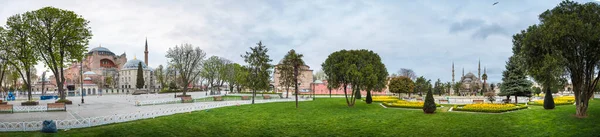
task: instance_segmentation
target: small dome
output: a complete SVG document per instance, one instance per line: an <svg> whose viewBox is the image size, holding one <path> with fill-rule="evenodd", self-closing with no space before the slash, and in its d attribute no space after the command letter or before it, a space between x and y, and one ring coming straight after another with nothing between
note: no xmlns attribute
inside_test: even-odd
<svg viewBox="0 0 600 137"><path fill-rule="evenodd" d="M85 75L95 75L97 74L91 71L88 71L83 74Z"/></svg>
<svg viewBox="0 0 600 137"><path fill-rule="evenodd" d="M91 78L90 77L86 77L86 78L83 79L85 80L91 80Z"/></svg>
<svg viewBox="0 0 600 137"><path fill-rule="evenodd" d="M140 63L142 64L142 68L145 69L147 69L148 68L143 61L136 59L132 59L134 60L130 60L126 62L123 66L123 69L136 69L138 68L138 64Z"/></svg>
<svg viewBox="0 0 600 137"><path fill-rule="evenodd" d="M474 77L474 74L470 72L466 74L465 77Z"/></svg>
<svg viewBox="0 0 600 137"><path fill-rule="evenodd" d="M312 83L320 84L324 82L320 80L316 80Z"/></svg>

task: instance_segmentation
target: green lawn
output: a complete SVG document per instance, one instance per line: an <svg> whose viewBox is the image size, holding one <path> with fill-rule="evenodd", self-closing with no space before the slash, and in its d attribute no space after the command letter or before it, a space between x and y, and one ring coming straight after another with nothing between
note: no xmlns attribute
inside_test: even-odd
<svg viewBox="0 0 600 137"><path fill-rule="evenodd" d="M65 132L61 131L53 135L68 136L218 136L369 136L596 136L600 135L600 100L591 101L588 118L580 119L573 116L575 109L575 105L557 106L555 110L545 110L540 106L532 106L528 109L508 113L496 114L453 112L444 112L448 109L439 109L437 114L424 114L420 109L384 109L378 104L367 105L363 102L357 101L357 105L353 108L347 108L344 98L324 99L319 98L313 102L300 102L300 109L294 109L294 102L259 104L228 107L162 117L158 118L82 129L73 129ZM0 136L41 136L45 134L37 132L13 132L9 133L0 133Z"/></svg>

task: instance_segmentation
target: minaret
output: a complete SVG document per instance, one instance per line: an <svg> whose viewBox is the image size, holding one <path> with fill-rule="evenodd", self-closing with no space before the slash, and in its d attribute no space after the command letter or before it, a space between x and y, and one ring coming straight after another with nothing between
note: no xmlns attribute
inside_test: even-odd
<svg viewBox="0 0 600 137"><path fill-rule="evenodd" d="M480 64L480 60L479 58L478 67L478 78L481 78L481 73Z"/></svg>
<svg viewBox="0 0 600 137"><path fill-rule="evenodd" d="M145 48L144 55L145 53L145 58L144 63L145 61L146 66L148 66L148 50L147 37L146 39L145 44Z"/></svg>
<svg viewBox="0 0 600 137"><path fill-rule="evenodd" d="M452 83L455 83L455 77L454 70L455 72L454 67L454 62L452 62Z"/></svg>
<svg viewBox="0 0 600 137"><path fill-rule="evenodd" d="M463 76L464 78L464 66L462 70L462 75L461 80Z"/></svg>

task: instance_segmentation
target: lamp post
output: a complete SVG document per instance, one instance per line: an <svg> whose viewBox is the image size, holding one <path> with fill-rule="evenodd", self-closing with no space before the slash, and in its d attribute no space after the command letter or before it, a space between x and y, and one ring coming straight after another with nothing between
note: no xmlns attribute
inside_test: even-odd
<svg viewBox="0 0 600 137"><path fill-rule="evenodd" d="M83 68L82 62L84 61L81 61L80 64L80 71L81 75L80 76L81 80L80 84L81 83L80 91L81 95L81 104L84 104L84 98L83 91L84 93L83 88L83 71L82 66Z"/></svg>

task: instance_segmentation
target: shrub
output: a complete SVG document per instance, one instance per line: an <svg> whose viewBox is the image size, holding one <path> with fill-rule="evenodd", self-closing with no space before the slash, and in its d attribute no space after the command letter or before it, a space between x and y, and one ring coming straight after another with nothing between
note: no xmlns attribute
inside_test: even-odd
<svg viewBox="0 0 600 137"><path fill-rule="evenodd" d="M366 98L366 102L367 104L371 104L373 102L372 95L371 96L370 91L368 91L367 94Z"/></svg>
<svg viewBox="0 0 600 137"><path fill-rule="evenodd" d="M397 100L399 101L393 102L382 103L384 106L391 107L405 108L409 108L422 109L424 105L424 102L410 102L402 100ZM440 107L440 105L438 104L436 104L436 107Z"/></svg>
<svg viewBox="0 0 600 137"><path fill-rule="evenodd" d="M59 100L58 100L54 103L59 103L72 104L72 101L65 99L61 99Z"/></svg>
<svg viewBox="0 0 600 137"><path fill-rule="evenodd" d="M426 113L430 114L435 112L436 108L436 106L435 101L433 97L432 92L430 89L427 93L423 107L423 111Z"/></svg>
<svg viewBox="0 0 600 137"><path fill-rule="evenodd" d="M484 96L485 96L488 101L490 101L490 103L493 103L496 99L496 93L492 91L488 91L490 92L486 92Z"/></svg>
<svg viewBox="0 0 600 137"><path fill-rule="evenodd" d="M481 104L468 104L462 107L456 106L453 107L453 110L458 111L462 111L479 112L498 113L504 112L511 111L528 108L528 106L524 104L515 105L513 104L495 104L487 103L483 103Z"/></svg>
<svg viewBox="0 0 600 137"><path fill-rule="evenodd" d="M552 93L547 90L547 91L544 98L544 102L542 102L543 105L545 109L554 109L555 107L555 102L553 98Z"/></svg>

